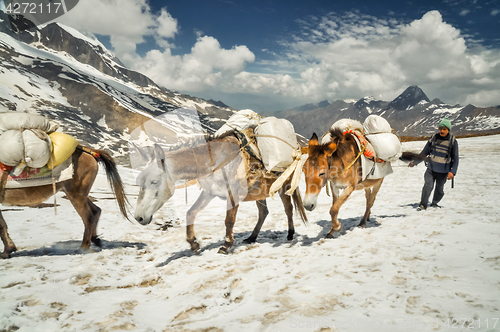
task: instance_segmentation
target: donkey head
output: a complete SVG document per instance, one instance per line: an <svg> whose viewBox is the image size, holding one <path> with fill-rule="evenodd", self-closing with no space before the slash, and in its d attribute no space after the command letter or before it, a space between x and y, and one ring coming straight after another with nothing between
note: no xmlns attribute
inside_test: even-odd
<svg viewBox="0 0 500 332"><path fill-rule="evenodd" d="M323 144L319 144L317 135L314 133L309 142L308 151L308 158L303 167L303 172L305 173L306 191L304 199L304 207L311 212L317 206L317 198L322 188L327 182L327 173L329 169L327 158L331 156L336 150L337 146L333 141Z"/></svg>
<svg viewBox="0 0 500 332"><path fill-rule="evenodd" d="M175 189L175 182L168 170L164 150L156 143L153 148L149 148L149 151L139 151L142 156L148 158L148 163L146 167L139 175L135 181L140 188L137 204L134 216L137 221L142 225L146 225L150 223L155 212L167 201L172 197Z"/></svg>

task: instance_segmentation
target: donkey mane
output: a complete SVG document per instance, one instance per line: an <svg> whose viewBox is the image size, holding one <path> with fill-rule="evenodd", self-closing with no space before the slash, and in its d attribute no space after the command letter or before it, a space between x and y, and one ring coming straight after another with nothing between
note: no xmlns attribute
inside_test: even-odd
<svg viewBox="0 0 500 332"><path fill-rule="evenodd" d="M341 156L351 151L350 146L352 145L349 143L356 143L352 135L344 135L341 129L335 128L337 129L331 129L329 133L332 137L330 141L319 145L314 147L313 151L310 151L312 155L320 154L329 149L329 145L330 145L332 141L337 145L336 151L333 153Z"/></svg>

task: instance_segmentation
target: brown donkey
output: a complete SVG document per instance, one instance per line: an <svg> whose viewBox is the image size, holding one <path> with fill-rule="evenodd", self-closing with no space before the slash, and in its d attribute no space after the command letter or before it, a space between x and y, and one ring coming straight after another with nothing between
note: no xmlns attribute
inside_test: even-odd
<svg viewBox="0 0 500 332"><path fill-rule="evenodd" d="M84 234L80 252L88 251L92 240L92 242L100 247L100 240L97 235L96 231L101 209L91 202L88 196L98 172L98 162L101 162L105 167L108 180L117 200L121 213L128 219L126 203L128 204L124 191L123 185L114 161L107 152L79 146L72 155L72 159L74 170L73 178L56 184L56 191L64 191L66 195L82 219L84 224ZM14 189L5 189L3 203L18 206L36 206L51 197L54 193L54 189L52 185L45 185L33 187ZM11 253L17 250L7 231L7 226L0 209L0 236L4 245L4 250L0 255L1 258L9 258Z"/></svg>
<svg viewBox="0 0 500 332"><path fill-rule="evenodd" d="M344 135L341 131L330 131L332 139L328 142L323 144L319 144L317 135L315 133L309 141L308 152L309 156L304 165L303 170L305 174L306 190L304 201L304 207L311 212L317 206L317 198L322 188L329 182L332 184L332 195L333 201L330 210L331 220L331 228L325 238L333 238L334 231L339 231L342 226L337 218L339 210L355 189L358 190L364 189L366 194L366 208L365 213L360 222L359 227L365 227L377 194L382 184L383 179L367 180L362 181L361 162L361 154L357 144L352 134L348 134ZM341 195L339 195L339 189L344 189Z"/></svg>

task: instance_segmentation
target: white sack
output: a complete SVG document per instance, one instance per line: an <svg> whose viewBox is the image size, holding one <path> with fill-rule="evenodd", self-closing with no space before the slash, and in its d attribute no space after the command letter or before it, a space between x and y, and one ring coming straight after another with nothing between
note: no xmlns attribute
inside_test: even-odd
<svg viewBox="0 0 500 332"><path fill-rule="evenodd" d="M355 120L351 119L341 119L337 121L331 126L331 130L334 131L337 129L342 130L340 131L344 132L348 130L357 130L363 133L363 126L360 121Z"/></svg>
<svg viewBox="0 0 500 332"><path fill-rule="evenodd" d="M24 150L25 156L24 154L25 161L27 166L33 168L40 168L46 165L51 157L52 147L51 141L48 135L45 134L45 141L36 135L33 131L29 130L25 130L23 133L24 145L25 145Z"/></svg>
<svg viewBox="0 0 500 332"><path fill-rule="evenodd" d="M267 171L284 171L294 160L293 156L295 150L299 148L299 147L293 125L288 120L275 118L275 117L265 117L255 129L257 144L262 156L262 160L265 166Z"/></svg>
<svg viewBox="0 0 500 332"><path fill-rule="evenodd" d="M40 139L32 130L7 130L0 135L0 160L4 164L10 166L16 166L20 164L24 161L28 167L36 168L40 168L46 165L50 158L52 145L50 142L50 138L46 134L47 141Z"/></svg>
<svg viewBox="0 0 500 332"><path fill-rule="evenodd" d="M370 134L365 136L372 145L376 153L377 158L392 162L398 160L402 153L401 148L402 150L401 144L397 136L391 133L382 133L378 134Z"/></svg>
<svg viewBox="0 0 500 332"><path fill-rule="evenodd" d="M364 133L367 134L392 133L392 129L388 121L380 116L376 115L369 115L365 120L363 124Z"/></svg>
<svg viewBox="0 0 500 332"><path fill-rule="evenodd" d="M0 131L29 129L33 128L35 129L39 129L47 133L50 133L56 131L59 125L40 115L26 113L20 112L5 112L0 114Z"/></svg>
<svg viewBox="0 0 500 332"><path fill-rule="evenodd" d="M241 131L251 127L254 128L259 124L260 116L256 113L249 109L245 109L247 110L242 110L235 113L231 116L223 126L216 131L215 137L219 137L227 132L237 129Z"/></svg>
<svg viewBox="0 0 500 332"><path fill-rule="evenodd" d="M16 166L23 161L23 140L21 131L17 130L9 130L4 132L0 136L0 162L8 166Z"/></svg>

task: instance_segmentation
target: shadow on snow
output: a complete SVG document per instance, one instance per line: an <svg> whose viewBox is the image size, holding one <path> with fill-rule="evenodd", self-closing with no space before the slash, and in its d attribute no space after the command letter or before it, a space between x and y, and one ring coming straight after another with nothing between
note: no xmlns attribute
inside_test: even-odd
<svg viewBox="0 0 500 332"><path fill-rule="evenodd" d="M331 220L321 220L315 223L323 228L316 237L311 238L306 235L295 234L293 240L289 241L287 239L288 230L278 231L267 230L260 232L255 244L270 244L274 247L288 246L292 247L298 244L305 246L309 246L325 238L330 229ZM201 254L206 251L217 250L221 247L224 241L222 240L205 245L201 243L201 248L199 252L195 253L188 249L175 253L163 262L155 266L162 267L167 265L171 262L183 258ZM342 225L342 229L334 234L334 239L346 235L347 231L351 231L357 227L360 221L359 217L338 220ZM251 235L251 231L247 231L234 234L235 243L232 248L232 252L238 248L244 246L253 245L242 242ZM365 228L373 228L381 225L377 220L379 219L404 217L406 215L381 215L379 216L371 216Z"/></svg>
<svg viewBox="0 0 500 332"><path fill-rule="evenodd" d="M28 256L30 257L53 256L63 256L68 255L83 254L87 252L80 252L81 241L73 240L75 241L68 241L58 242L48 247L43 247L31 250L23 250L15 252L11 254L11 258ZM135 248L139 251L147 246L145 243L120 241L107 241L101 239L101 247L92 244L88 252L100 252L100 251L121 248Z"/></svg>

